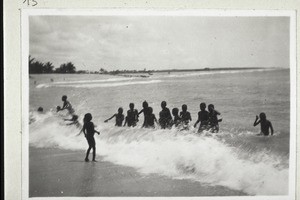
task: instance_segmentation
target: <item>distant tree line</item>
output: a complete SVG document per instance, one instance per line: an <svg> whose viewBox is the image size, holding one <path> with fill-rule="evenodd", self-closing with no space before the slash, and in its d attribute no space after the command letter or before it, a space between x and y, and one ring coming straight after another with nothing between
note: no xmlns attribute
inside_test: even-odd
<svg viewBox="0 0 300 200"><path fill-rule="evenodd" d="M54 68L53 64L50 62L43 63L30 56L29 57L29 74L51 73L68 73L89 74L106 74L113 75L126 74L139 73L152 75L153 72L168 72L166 73L175 72L180 72L195 71L224 70L235 70L256 69L261 69L259 68L250 67L248 68L208 68L188 69L180 69L158 70L148 70L145 68L142 70L116 70L108 71L104 68L100 68L99 71L95 71L81 70L76 71L76 68L72 62L65 63L60 65L60 67L56 68Z"/></svg>
<svg viewBox="0 0 300 200"><path fill-rule="evenodd" d="M59 68L54 68L53 64L50 62L43 63L30 56L29 57L29 74L33 74L48 73L76 73L76 68L72 62L61 64Z"/></svg>

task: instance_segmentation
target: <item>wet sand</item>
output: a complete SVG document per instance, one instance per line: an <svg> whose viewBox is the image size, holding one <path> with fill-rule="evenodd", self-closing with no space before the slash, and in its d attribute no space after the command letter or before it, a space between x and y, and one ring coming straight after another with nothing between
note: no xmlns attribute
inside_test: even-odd
<svg viewBox="0 0 300 200"><path fill-rule="evenodd" d="M235 191L221 186L209 186L188 180L176 180L154 174L150 175L143 175L138 173L134 168L123 166L113 164L109 162L102 161L102 158L98 156L98 162L84 162L85 151L73 151L57 149L46 149L30 147L29 152L29 197L59 197L74 196L83 197L94 196L105 197L109 196L114 197L123 197L130 196L143 197L159 196L163 197L182 196L225 196L248 195L239 191Z"/></svg>

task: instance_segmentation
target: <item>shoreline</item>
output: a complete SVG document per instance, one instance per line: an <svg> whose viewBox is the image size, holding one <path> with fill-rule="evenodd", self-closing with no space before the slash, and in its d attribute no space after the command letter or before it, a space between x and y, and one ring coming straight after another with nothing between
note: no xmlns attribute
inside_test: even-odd
<svg viewBox="0 0 300 200"><path fill-rule="evenodd" d="M190 180L185 180L173 179L155 174L145 175L138 173L134 168L118 165L105 161L99 156L96 157L99 162L84 162L85 151L78 151L64 150L52 148L41 148L29 147L29 197L65 197L70 196L77 197L124 197L128 196L135 197L174 197L178 196L182 197L211 196L248 196L248 194L221 186L209 186Z"/></svg>
<svg viewBox="0 0 300 200"><path fill-rule="evenodd" d="M198 72L219 71L237 71L258 70L285 70L290 68L278 67L243 67L245 68L239 67L231 67L233 68L227 67L223 67L225 68L209 68L189 69L167 69L161 70L157 69L151 70L120 70L103 72L93 71L80 72L68 73L61 73L57 72L49 73L30 73L29 76L31 75L48 74L90 74L109 75L114 76L119 75L121 76L130 74L134 74L138 75L142 74L153 75L152 73L166 73L187 72Z"/></svg>

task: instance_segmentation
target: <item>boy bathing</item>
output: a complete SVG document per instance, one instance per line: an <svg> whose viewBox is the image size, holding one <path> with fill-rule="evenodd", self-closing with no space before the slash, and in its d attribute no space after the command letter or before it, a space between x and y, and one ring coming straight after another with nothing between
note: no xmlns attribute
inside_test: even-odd
<svg viewBox="0 0 300 200"><path fill-rule="evenodd" d="M114 114L113 116L108 119L104 121L105 123L109 121L110 120L115 117L116 119L115 127L116 126L120 126L118 127L122 126L122 125L124 118L123 112L123 108L120 107L118 110L118 113Z"/></svg>
<svg viewBox="0 0 300 200"><path fill-rule="evenodd" d="M178 113L179 113L179 109L177 108L173 108L172 111L173 117L174 115L173 123L175 126L176 127L181 123L181 119Z"/></svg>
<svg viewBox="0 0 300 200"><path fill-rule="evenodd" d="M171 122L172 118L169 108L166 107L167 104L166 101L162 101L161 103L161 107L162 109L159 114L159 123L162 129L164 129L168 127L170 127Z"/></svg>
<svg viewBox="0 0 300 200"><path fill-rule="evenodd" d="M272 123L268 120L266 118L266 114L264 113L260 113L259 118L257 115L255 121L253 125L253 126L257 126L260 122L261 126L261 134L258 135L260 135L264 134L262 135L268 136L269 134L269 129L271 129L271 135L273 135L274 131L272 125Z"/></svg>
<svg viewBox="0 0 300 200"><path fill-rule="evenodd" d="M208 118L208 126L211 132L214 133L218 133L219 129L219 124L217 123L222 121L222 119L218 119L218 117L217 116L221 114L221 113L214 109L214 105L213 104L209 104L211 105L208 105L208 111L209 109Z"/></svg>
<svg viewBox="0 0 300 200"><path fill-rule="evenodd" d="M142 127L146 127L148 126L147 122L148 124L148 119L147 119L150 114L149 113L149 107L147 101L144 101L142 105L143 107L143 109L137 114L140 115L142 113L144 113L144 121Z"/></svg>
<svg viewBox="0 0 300 200"><path fill-rule="evenodd" d="M138 121L138 112L135 108L134 110L134 104L132 103L129 104L130 110L127 111L127 116L126 116L124 125L125 127L127 123L128 127L129 127L133 126L132 127L136 126L136 124Z"/></svg>
<svg viewBox="0 0 300 200"><path fill-rule="evenodd" d="M198 118L194 125L195 129L197 125L200 121L200 125L198 131L199 132L201 132L207 128L209 118L209 114L208 111L204 110L206 109L206 105L205 103L201 103L200 106L200 111L198 113Z"/></svg>
<svg viewBox="0 0 300 200"><path fill-rule="evenodd" d="M92 121L91 123L92 117L93 116L89 113L86 113L84 119L83 132L87 140L89 146L86 153L85 161L88 162L89 160L89 154L91 149L93 149L93 157L92 161L96 162L95 158L96 154L96 146L94 137L94 133L100 134L100 132L99 132L94 129L94 125Z"/></svg>
<svg viewBox="0 0 300 200"><path fill-rule="evenodd" d="M155 126L154 122L157 123L157 120L154 114L153 115L153 111L152 107L148 107L148 113L149 111L148 115L146 125L142 127L149 128L155 128Z"/></svg>
<svg viewBox="0 0 300 200"><path fill-rule="evenodd" d="M67 109L70 115L71 113L71 116L74 112L74 108L73 110L71 103L67 100L67 96L65 95L63 95L62 98L63 104L62 108L56 110L58 111L62 110ZM59 108L58 106L57 108Z"/></svg>

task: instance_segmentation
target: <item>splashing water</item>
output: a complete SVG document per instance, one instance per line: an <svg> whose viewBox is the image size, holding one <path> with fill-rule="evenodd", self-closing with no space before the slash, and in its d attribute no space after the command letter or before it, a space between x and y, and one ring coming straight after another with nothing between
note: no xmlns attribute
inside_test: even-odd
<svg viewBox="0 0 300 200"><path fill-rule="evenodd" d="M284 164L287 160L266 150L254 151L243 150L241 146L228 144L225 138L213 136L200 136L190 131L178 131L177 129L165 130L155 129L127 128L111 127L108 123L103 126L97 128L101 131L101 136L95 135L97 147L97 154L103 156L104 160L118 164L133 167L143 174L149 174L154 173L170 177L176 179L188 179L210 185L219 185L245 192L251 195L283 195L288 193L288 165ZM42 148L57 148L73 150L84 150L88 147L83 135L75 136L80 131L74 126L66 126L62 118L56 114L50 112L43 114L31 113L32 122L29 127L30 131L29 140L31 146ZM242 133L240 136L230 136L233 137L245 137Z"/></svg>

